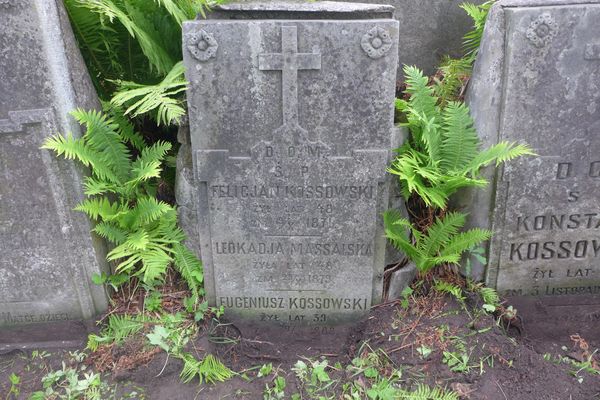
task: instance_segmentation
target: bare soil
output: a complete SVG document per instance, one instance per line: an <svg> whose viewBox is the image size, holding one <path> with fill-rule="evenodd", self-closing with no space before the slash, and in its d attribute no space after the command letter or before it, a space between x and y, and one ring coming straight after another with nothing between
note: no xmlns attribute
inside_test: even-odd
<svg viewBox="0 0 600 400"><path fill-rule="evenodd" d="M380 351L387 356L390 369L402 369L402 384L410 387L419 382L453 389L461 394L461 398L475 400L600 400L600 376L579 372L580 381L571 373L574 369L570 364L550 361L558 355L582 361L600 346L600 302L598 298L568 300L511 299L521 317L503 325L487 314L474 318L481 305L476 298L467 299L467 311L453 298L433 292L414 299L406 310L397 301L374 307L368 317L355 327L327 342L296 340L278 341L277 332L265 332L259 336L245 337L232 325L204 326L203 333L191 346L198 354L213 353L240 376L216 385L181 384L179 380L180 362L168 357L165 353L146 349L134 342L111 350L110 358L119 361L103 378L123 393L138 386L146 399L262 399L265 384L272 384L272 378L257 378L257 366L270 362L287 380L286 398L297 392L302 392L302 385L291 370L296 361L303 358L316 359L324 356L332 366L338 361L344 366L367 352ZM31 350L13 350L0 355L0 399L7 399L9 375L14 372L22 378L20 399L27 399L29 394L41 388L41 378L51 370L59 368L68 355L67 349L49 349L50 356L31 358ZM444 351L458 354L461 345L469 358L465 372L452 372L444 361ZM350 378L344 369L331 369L330 376L342 382L359 378ZM342 383L331 386L328 394L341 399ZM432 353L425 357L417 349L429 348ZM10 333L3 331L0 340L9 340ZM597 363L598 357L591 357Z"/></svg>

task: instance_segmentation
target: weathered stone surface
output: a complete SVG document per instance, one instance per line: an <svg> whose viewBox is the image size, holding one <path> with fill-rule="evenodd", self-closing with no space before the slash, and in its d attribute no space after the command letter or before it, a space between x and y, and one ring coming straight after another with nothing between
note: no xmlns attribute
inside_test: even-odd
<svg viewBox="0 0 600 400"><path fill-rule="evenodd" d="M392 5L395 9L394 18L399 21L399 60L397 77L402 78L402 65L414 65L424 70L425 74L433 74L443 56L448 55L455 57L459 57L463 55L462 37L472 28L472 21L459 6L465 0L350 0L354 2ZM486 0L471 0L470 3L481 4Z"/></svg>
<svg viewBox="0 0 600 400"><path fill-rule="evenodd" d="M417 270L414 262L409 262L403 266L399 269L391 273L389 287L386 300L392 300L401 299L403 291L413 282L417 274Z"/></svg>
<svg viewBox="0 0 600 400"><path fill-rule="evenodd" d="M385 170L400 136L393 126L394 81L397 58L398 23L392 19L367 19L360 19L362 7L357 7L354 19L294 19L298 13L280 11L277 20L198 20L184 24L184 59L190 84L188 102L198 207L198 228L208 296L211 303L228 307L227 315L235 320L288 327L292 330L303 327L334 333L334 325L355 319L365 314L371 305L381 300L382 280L386 246L380 214L389 205L389 182ZM182 183L180 192L190 192Z"/></svg>
<svg viewBox="0 0 600 400"><path fill-rule="evenodd" d="M600 240L598 236L600 225L600 99L600 27L600 2L596 0L527 1L501 1L493 8L487 23L481 50L470 85L468 99L478 132L487 146L501 140L528 142L540 157L528 157L510 163L491 177L493 183L487 190L474 192L462 201L473 201L470 226L491 226L494 234L489 250L489 263L485 280L505 294L554 296L596 294L600 293Z"/></svg>
<svg viewBox="0 0 600 400"><path fill-rule="evenodd" d="M71 132L76 136L81 133L78 125L67 113L78 106L87 108L98 107L98 102L75 42L62 2L42 0L7 0L0 8L0 131L0 252L0 326L90 318L107 307L107 299L103 288L92 283L90 277L106 268L104 246L100 240L89 235L91 227L86 216L71 209L82 199L81 174L72 162L59 161L50 151L39 149L45 138L59 132Z"/></svg>

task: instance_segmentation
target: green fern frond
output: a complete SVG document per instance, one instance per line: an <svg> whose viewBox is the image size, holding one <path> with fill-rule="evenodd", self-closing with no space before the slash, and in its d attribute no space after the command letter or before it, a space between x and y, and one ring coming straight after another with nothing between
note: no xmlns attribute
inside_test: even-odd
<svg viewBox="0 0 600 400"><path fill-rule="evenodd" d="M188 383L197 376L201 385L204 382L210 383L223 382L232 377L233 376L233 372L212 355L208 353L202 360L198 360L188 353L184 353L182 358L184 365L180 375L180 378L183 383Z"/></svg>
<svg viewBox="0 0 600 400"><path fill-rule="evenodd" d="M174 264L176 268L189 285L193 295L197 295L201 290L204 279L202 263L201 262L192 251L191 251L184 245L178 243L173 246L173 252Z"/></svg>
<svg viewBox="0 0 600 400"><path fill-rule="evenodd" d="M128 249L133 250L146 250L150 242L150 238L148 232L142 229L137 231L129 234L126 240L123 245Z"/></svg>
<svg viewBox="0 0 600 400"><path fill-rule="evenodd" d="M487 16L495 0L491 0L479 5L471 3L463 3L459 5L467 14L472 19L473 25L473 29L466 34L463 38L463 46L467 52L467 56L472 60L475 59L479 50Z"/></svg>
<svg viewBox="0 0 600 400"><path fill-rule="evenodd" d="M120 88L111 101L115 106L127 108L125 114L134 117L141 115L148 114L152 115L159 125L164 124L177 123L186 112L182 100L179 95L187 89L187 82L184 76L185 69L182 62L178 62L161 82L155 85L144 85L132 82L123 81L118 83Z"/></svg>
<svg viewBox="0 0 600 400"><path fill-rule="evenodd" d="M76 159L87 167L95 163L99 163L98 158L99 160L98 154L87 147L83 138L74 138L70 132L66 136L58 135L54 135L47 138L41 147L43 149L47 149L56 152L57 156L63 156L67 159L72 160Z"/></svg>
<svg viewBox="0 0 600 400"><path fill-rule="evenodd" d="M421 255L419 251L412 243L407 233L415 231L416 235L420 235L415 229L414 231L410 222L406 219L396 210L389 210L383 213L384 225L386 236L390 241L394 247L403 252L411 259L415 261L421 258Z"/></svg>
<svg viewBox="0 0 600 400"><path fill-rule="evenodd" d="M177 22L181 26L184 20L191 19L180 6L175 1L171 0L154 0L157 4L163 7Z"/></svg>
<svg viewBox="0 0 600 400"><path fill-rule="evenodd" d="M415 112L424 115L425 120L435 119L440 114L437 105L437 99L434 95L433 87L428 86L428 78L417 68L413 66L405 66L403 70L406 78L405 79L407 87L406 91L410 96L409 105Z"/></svg>
<svg viewBox="0 0 600 400"><path fill-rule="evenodd" d="M452 237L456 235L465 222L466 215L455 212L448 212L444 218L436 218L436 220L432 226L428 228L426 235L418 247L426 254L434 255L439 253L441 249L448 245Z"/></svg>
<svg viewBox="0 0 600 400"><path fill-rule="evenodd" d="M450 173L463 170L466 165L478 155L479 139L473 125L473 121L469 114L469 110L464 104L456 102L450 102L443 111L442 141L440 154L440 167L442 171Z"/></svg>
<svg viewBox="0 0 600 400"><path fill-rule="evenodd" d="M167 270L169 265L173 260L165 250L156 247L148 251L142 253L142 266L139 271L142 275L142 281L148 284L152 284L158 281L161 281Z"/></svg>
<svg viewBox="0 0 600 400"><path fill-rule="evenodd" d="M400 390L398 399L415 400L459 400L458 394L452 391L444 391L443 389L435 387L436 388L431 388L425 385L419 385L416 390L410 391Z"/></svg>
<svg viewBox="0 0 600 400"><path fill-rule="evenodd" d="M464 171L476 175L482 167L486 166L495 161L496 161L495 165L497 166L504 162L514 159L521 156L528 155L537 156L527 145L521 144L511 143L503 141L481 152L465 167Z"/></svg>
<svg viewBox="0 0 600 400"><path fill-rule="evenodd" d="M93 220L97 220L100 218L104 219L109 219L115 215L119 210L118 204L114 203L111 203L109 199L105 197L101 197L99 198L90 198L86 199L74 208L77 211L83 212L87 215Z"/></svg>
<svg viewBox="0 0 600 400"><path fill-rule="evenodd" d="M446 255L458 253L459 254L472 248L476 245L487 240L491 237L491 231L475 228L453 236L440 253L442 255Z"/></svg>
<svg viewBox="0 0 600 400"><path fill-rule="evenodd" d="M147 148L144 138L136 131L133 125L125 115L123 110L121 108L114 105L109 102L103 102L103 108L110 116L117 126L117 132L121 138L122 141L130 144L134 148L140 152Z"/></svg>
<svg viewBox="0 0 600 400"><path fill-rule="evenodd" d="M132 165L131 174L130 180L124 184L126 185L124 186L135 187L141 182L160 177L161 171L161 165L160 161L155 161L145 162L141 159L137 159Z"/></svg>
<svg viewBox="0 0 600 400"><path fill-rule="evenodd" d="M84 193L88 196L94 196L109 193L116 193L118 190L114 183L109 182L101 180L91 177L86 177L84 181Z"/></svg>
<svg viewBox="0 0 600 400"><path fill-rule="evenodd" d="M130 153L126 146L117 132L118 125L101 113L95 110L86 111L81 109L78 109L71 112L73 116L80 124L85 125L86 129L84 136L85 141L89 148L99 154L102 159L102 163L110 168L113 173L118 179L117 183L122 182L125 178L130 166Z"/></svg>
<svg viewBox="0 0 600 400"><path fill-rule="evenodd" d="M151 146L144 148L141 154L140 159L146 162L158 161L162 161L166 155L171 149L172 146L171 143L163 141L158 141Z"/></svg>
<svg viewBox="0 0 600 400"><path fill-rule="evenodd" d="M147 224L156 221L163 215L173 209L170 205L164 202L160 201L153 197L145 196L146 197L139 198L137 204L131 211L132 216L134 216L133 225Z"/></svg>
<svg viewBox="0 0 600 400"><path fill-rule="evenodd" d="M118 245L123 244L127 239L127 232L120 228L109 222L104 221L99 223L94 227L93 231L102 237Z"/></svg>

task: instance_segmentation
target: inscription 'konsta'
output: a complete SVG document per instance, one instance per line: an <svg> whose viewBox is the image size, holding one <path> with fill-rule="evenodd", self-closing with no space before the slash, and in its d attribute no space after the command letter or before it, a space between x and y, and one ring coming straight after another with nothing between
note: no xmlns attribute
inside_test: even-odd
<svg viewBox="0 0 600 400"><path fill-rule="evenodd" d="M214 242L216 254L248 254L281 255L289 256L300 255L337 256L371 256L373 253L372 243L340 243L336 242L310 243L294 243L272 242L235 242Z"/></svg>
<svg viewBox="0 0 600 400"><path fill-rule="evenodd" d="M531 216L521 216L517 217L517 231L527 231L562 230L589 229L600 229L600 213L594 212L592 213L555 214Z"/></svg>

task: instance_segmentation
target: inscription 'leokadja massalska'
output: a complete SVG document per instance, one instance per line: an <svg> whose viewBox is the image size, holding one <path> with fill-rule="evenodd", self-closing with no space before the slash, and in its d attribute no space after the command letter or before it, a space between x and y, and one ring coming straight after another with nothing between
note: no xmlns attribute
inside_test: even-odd
<svg viewBox="0 0 600 400"><path fill-rule="evenodd" d="M396 48L387 42L397 40L397 22L377 20L387 36L386 42L372 41L375 47L385 46L385 57L372 58L361 49L361 39L370 32L375 40L376 26L368 20L350 21L236 21L195 21L184 25L186 37L203 31L220 43L217 56L201 63L186 54L187 77L192 83L188 102L199 112L190 114L192 148L200 201L199 222L203 261L207 272L207 290L211 303L228 307L228 315L235 320L259 323L269 322L288 327L329 326L361 316L367 311L379 290L373 288L372 282L380 282L385 246L378 215L388 196L385 169L390 156L393 109L393 91L380 89L388 84L393 88ZM351 82L337 82L333 88L327 80L332 70L338 73L341 68L346 79L363 79L365 87L360 95L387 131L379 130L371 123L348 121L344 109L336 105L345 96L351 103L358 96L348 86ZM234 76L240 77L237 82L214 81L214 71L231 68L231 54L240 55ZM212 92L240 111L220 118L214 102L205 101L206 92ZM362 135L371 124L372 134L364 139L365 149L358 149L352 132L341 128L348 123ZM209 138L193 131L196 125L217 136ZM353 66L357 59L362 63L360 70ZM330 110L324 110L321 101L328 102ZM390 100L389 105L381 102L381 95ZM335 46L335 56L326 51Z"/></svg>

